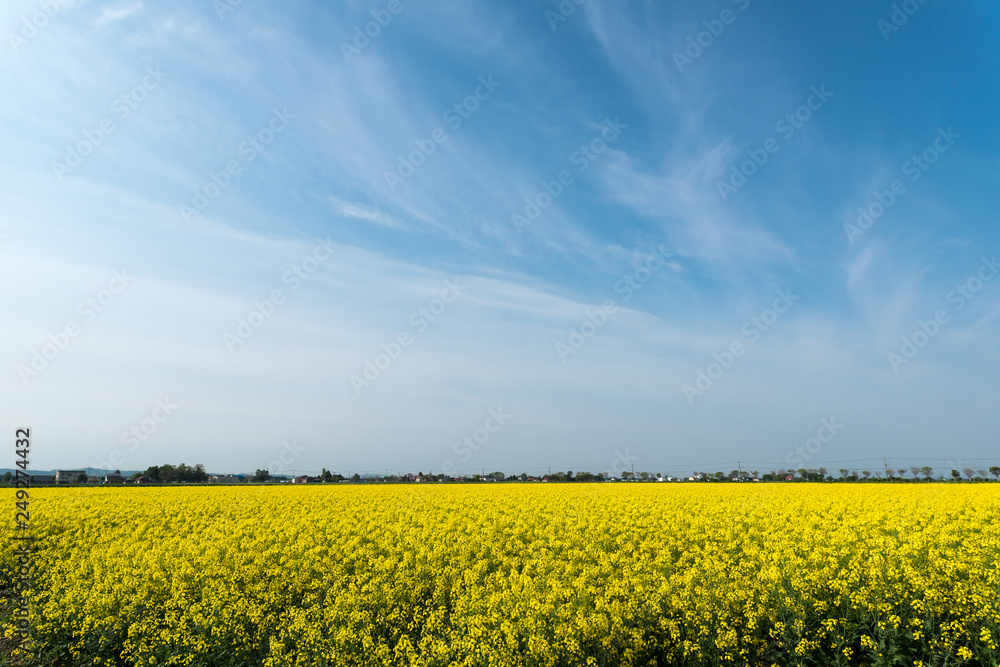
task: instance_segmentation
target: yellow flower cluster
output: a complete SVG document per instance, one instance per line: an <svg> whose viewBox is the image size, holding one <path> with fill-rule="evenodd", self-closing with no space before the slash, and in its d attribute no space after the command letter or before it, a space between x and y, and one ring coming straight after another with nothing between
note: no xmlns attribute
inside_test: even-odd
<svg viewBox="0 0 1000 667"><path fill-rule="evenodd" d="M32 631L47 664L164 665L400 665L531 666L594 665L997 665L1000 653L1000 486L945 484L868 485L804 484L498 484L494 485L284 486L32 490L32 529L38 537ZM9 549L0 576L5 589L15 580ZM10 545L14 527L6 523L0 531Z"/></svg>

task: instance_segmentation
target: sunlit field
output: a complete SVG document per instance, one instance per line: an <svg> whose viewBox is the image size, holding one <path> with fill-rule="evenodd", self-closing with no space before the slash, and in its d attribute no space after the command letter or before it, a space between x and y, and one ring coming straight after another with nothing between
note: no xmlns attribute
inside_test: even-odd
<svg viewBox="0 0 1000 667"><path fill-rule="evenodd" d="M997 665L1000 654L1000 485L980 484L715 484L415 485L361 486L32 489L31 529L38 538L32 625L42 664L73 665L896 665ZM10 548L6 550L2 584L10 590L16 577ZM12 544L13 525L4 522L4 538Z"/></svg>

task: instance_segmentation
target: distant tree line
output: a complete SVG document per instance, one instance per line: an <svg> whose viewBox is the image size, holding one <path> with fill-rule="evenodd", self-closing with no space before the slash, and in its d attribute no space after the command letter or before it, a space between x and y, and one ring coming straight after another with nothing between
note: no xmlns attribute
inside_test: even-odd
<svg viewBox="0 0 1000 667"><path fill-rule="evenodd" d="M146 477L152 482L168 483L173 482L205 482L209 480L204 465L198 464L193 467L187 466L184 462L177 466L166 464L158 466L151 466L144 471L141 475ZM132 477L138 477L138 474Z"/></svg>
<svg viewBox="0 0 1000 667"><path fill-rule="evenodd" d="M840 476L836 477L824 467L805 469L781 469L762 474L758 471L733 470L728 473L696 471L687 479L698 482L760 481L765 482L896 482L945 481L948 477L941 475L935 476L934 469L929 466L889 469L875 471L839 469ZM507 475L499 471L488 474L454 475L422 473L363 477L356 472L348 478L323 468L319 476L305 476L309 482L402 483L417 481L426 482L515 482L538 481L561 482L596 482L617 479L607 473L594 473L566 471L530 476L525 473ZM182 463L176 467L170 464L148 467L144 472L132 474L131 481L143 477L154 483L202 483L210 481L203 464L198 464L192 467ZM987 469L974 469L966 466L959 471L951 468L949 478L955 481L989 481L989 476L1000 481L1000 466L992 466ZM674 477L658 473L622 471L618 478L625 481L681 481ZM258 469L247 481L261 483L290 481L288 476L273 475L266 469ZM6 472L2 477L3 482L11 483L12 473ZM87 476L82 473L76 481L81 484L87 482Z"/></svg>

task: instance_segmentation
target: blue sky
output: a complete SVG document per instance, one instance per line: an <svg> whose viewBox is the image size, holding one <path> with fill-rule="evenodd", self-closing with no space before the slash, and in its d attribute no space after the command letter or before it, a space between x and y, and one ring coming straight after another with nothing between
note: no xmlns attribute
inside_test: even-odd
<svg viewBox="0 0 1000 667"><path fill-rule="evenodd" d="M866 459L885 456L894 468L925 460L941 468L996 465L995 457L1000 280L994 280L1000 176L999 8L992 3L765 3L760 0L614 3L600 1L505 3L412 2L272 2L10 1L0 10L2 154L0 393L7 427L32 426L37 468L114 463L123 470L181 461L219 471L251 471L280 460L282 471L620 469L683 473L744 460L752 468L880 468ZM859 207L878 214L858 228Z"/></svg>

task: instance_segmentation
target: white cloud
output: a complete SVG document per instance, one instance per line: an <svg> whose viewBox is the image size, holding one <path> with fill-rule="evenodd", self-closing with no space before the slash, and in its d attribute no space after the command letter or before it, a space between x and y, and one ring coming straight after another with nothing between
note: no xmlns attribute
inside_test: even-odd
<svg viewBox="0 0 1000 667"><path fill-rule="evenodd" d="M142 0L126 5L119 5L115 7L104 7L95 22L97 26L102 26L112 22L120 21L137 12L144 7Z"/></svg>
<svg viewBox="0 0 1000 667"><path fill-rule="evenodd" d="M389 215L382 212L376 207L367 207L357 204L346 202L330 194L328 198L335 214L351 219L358 219L379 226L388 227L406 231L409 227L404 223L398 222Z"/></svg>

